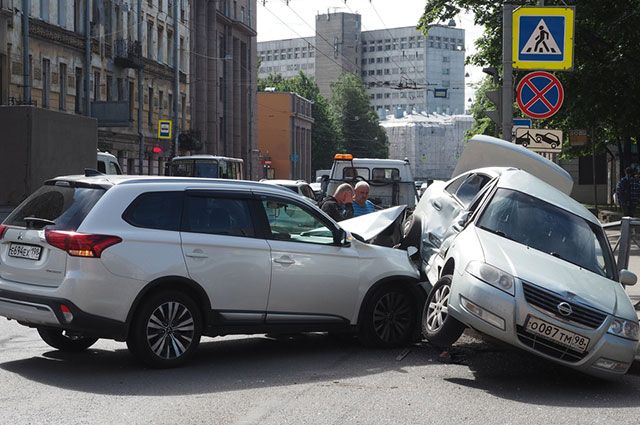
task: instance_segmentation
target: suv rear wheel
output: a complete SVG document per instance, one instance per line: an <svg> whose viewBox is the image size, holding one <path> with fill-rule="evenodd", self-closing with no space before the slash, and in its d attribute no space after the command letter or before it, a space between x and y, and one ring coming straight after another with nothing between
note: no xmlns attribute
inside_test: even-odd
<svg viewBox="0 0 640 425"><path fill-rule="evenodd" d="M413 298L407 289L390 285L386 285L376 291L369 299L364 310L360 328L360 338L365 345L380 347L394 347L406 344L411 340L415 328L417 309Z"/></svg>
<svg viewBox="0 0 640 425"><path fill-rule="evenodd" d="M193 355L199 344L202 330L202 321L200 312L194 301L188 296L180 292L167 290L158 293L143 302L134 318L127 342L128 349L141 361L151 367L158 368L168 368L178 366L189 360Z"/></svg>
<svg viewBox="0 0 640 425"><path fill-rule="evenodd" d="M38 328L37 330L40 336L48 345L61 351L70 352L78 352L83 351L92 346L99 338L86 337L78 335L70 334L60 329L44 328Z"/></svg>

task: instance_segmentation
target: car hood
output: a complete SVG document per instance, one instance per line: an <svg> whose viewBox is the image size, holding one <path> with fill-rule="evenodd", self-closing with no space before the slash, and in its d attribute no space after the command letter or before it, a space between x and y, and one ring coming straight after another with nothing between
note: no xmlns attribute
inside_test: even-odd
<svg viewBox="0 0 640 425"><path fill-rule="evenodd" d="M471 170L486 167L514 167L525 171L538 178L568 195L572 192L573 180L569 173L553 162L519 145L489 136L477 135L468 140L458 161L452 177L454 177Z"/></svg>
<svg viewBox="0 0 640 425"><path fill-rule="evenodd" d="M391 226L398 223L399 219L403 214L406 208L405 204L389 208L339 222L339 224L343 229L362 237L366 241L371 241L386 230Z"/></svg>
<svg viewBox="0 0 640 425"><path fill-rule="evenodd" d="M611 280L573 264L508 239L474 227L476 233L483 249L486 262L507 272L520 279L556 293L565 298L572 298L577 302L591 306L609 314L615 314L617 309L620 296L616 288L619 284Z"/></svg>

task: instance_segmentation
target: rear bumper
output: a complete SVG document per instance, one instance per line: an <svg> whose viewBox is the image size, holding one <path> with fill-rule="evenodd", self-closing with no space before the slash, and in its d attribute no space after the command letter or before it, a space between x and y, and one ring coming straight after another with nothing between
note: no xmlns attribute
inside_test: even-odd
<svg viewBox="0 0 640 425"><path fill-rule="evenodd" d="M29 295L0 289L0 316L17 321L23 325L31 327L45 327L61 329L89 336L119 340L126 339L127 328L126 323L86 313L80 309L71 301L59 298ZM72 320L65 319L60 308L62 304L68 307L72 315Z"/></svg>

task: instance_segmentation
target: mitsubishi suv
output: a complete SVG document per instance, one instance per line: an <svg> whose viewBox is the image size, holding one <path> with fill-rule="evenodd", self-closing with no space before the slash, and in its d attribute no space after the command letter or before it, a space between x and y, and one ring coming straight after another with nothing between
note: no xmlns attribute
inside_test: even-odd
<svg viewBox="0 0 640 425"><path fill-rule="evenodd" d="M124 341L135 356L151 367L171 367L184 363L193 355L202 336L317 331L356 333L365 344L384 348L406 344L419 333L419 314L427 294L419 282L419 273L405 251L366 244L363 239L344 230L308 200L282 187L255 182L171 177L111 176L63 176L50 180L17 207L0 226L0 315L37 329L44 342L59 350L83 351L102 338Z"/></svg>

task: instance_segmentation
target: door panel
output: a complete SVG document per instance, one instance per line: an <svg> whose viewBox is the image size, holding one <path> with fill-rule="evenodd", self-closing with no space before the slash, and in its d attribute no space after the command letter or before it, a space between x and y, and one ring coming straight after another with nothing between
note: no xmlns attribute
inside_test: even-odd
<svg viewBox="0 0 640 425"><path fill-rule="evenodd" d="M204 194L192 195L186 195L181 236L184 257L190 277L204 287L211 301L212 309L224 312L223 317L235 321L246 321L263 320L268 297L271 273L271 263L270 248L266 240L255 237L248 200L224 198Z"/></svg>
<svg viewBox="0 0 640 425"><path fill-rule="evenodd" d="M290 322L317 323L326 323L343 321L352 317L358 293L359 281L359 261L357 251L352 246L339 246L334 243L332 234L320 214L288 201L272 199L262 203L269 223L270 233L268 242L271 248L272 270L271 288L269 296L267 322L276 323Z"/></svg>

